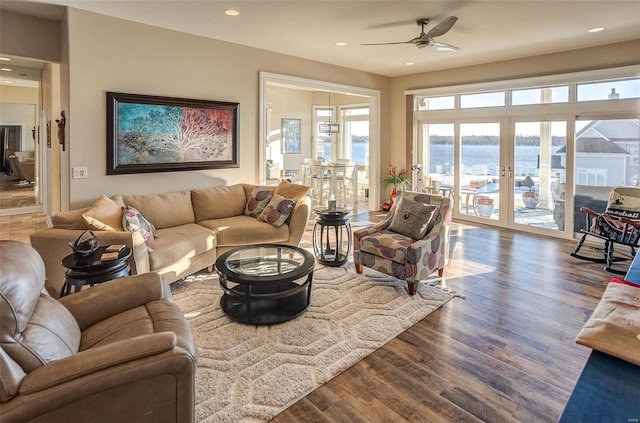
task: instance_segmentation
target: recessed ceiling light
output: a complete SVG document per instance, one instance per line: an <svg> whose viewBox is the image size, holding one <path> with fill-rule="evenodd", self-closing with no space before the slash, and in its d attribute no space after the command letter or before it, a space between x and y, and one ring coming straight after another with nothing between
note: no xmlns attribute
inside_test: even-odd
<svg viewBox="0 0 640 423"><path fill-rule="evenodd" d="M345 42L336 42L335 45L338 46L345 46L348 44Z"/></svg>
<svg viewBox="0 0 640 423"><path fill-rule="evenodd" d="M605 30L605 27L595 27L588 29L589 34L590 33L595 33L600 32Z"/></svg>
<svg viewBox="0 0 640 423"><path fill-rule="evenodd" d="M238 10L232 9L225 9L224 12L226 15L231 16L238 16L240 14Z"/></svg>
<svg viewBox="0 0 640 423"><path fill-rule="evenodd" d="M412 62L408 62L406 63L405 64L405 65L410 66L414 65L416 63Z"/></svg>
<svg viewBox="0 0 640 423"><path fill-rule="evenodd" d="M5 71L10 72L13 70L10 68L0 68L1 71Z"/></svg>
<svg viewBox="0 0 640 423"><path fill-rule="evenodd" d="M0 61L11 61L11 59L7 57L0 57Z"/></svg>
<svg viewBox="0 0 640 423"><path fill-rule="evenodd" d="M12 81L6 80L4 81L3 82L3 83L7 84L11 84L14 82Z"/></svg>

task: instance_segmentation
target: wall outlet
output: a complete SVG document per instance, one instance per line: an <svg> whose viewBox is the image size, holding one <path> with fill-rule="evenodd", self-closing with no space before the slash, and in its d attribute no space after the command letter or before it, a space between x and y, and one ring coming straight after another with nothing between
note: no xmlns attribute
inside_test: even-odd
<svg viewBox="0 0 640 423"><path fill-rule="evenodd" d="M84 179L88 178L88 172L87 167L73 167L73 179Z"/></svg>

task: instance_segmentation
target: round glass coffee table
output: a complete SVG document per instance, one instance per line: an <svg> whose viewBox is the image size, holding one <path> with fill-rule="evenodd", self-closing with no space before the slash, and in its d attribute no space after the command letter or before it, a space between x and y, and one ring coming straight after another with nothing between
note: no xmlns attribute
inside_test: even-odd
<svg viewBox="0 0 640 423"><path fill-rule="evenodd" d="M315 260L312 254L300 248L282 245L269 244L265 245L241 247L222 254L216 261L215 265L221 287L224 293L220 301L221 309L232 319L241 323L256 325L268 325L285 322L294 318L306 310L310 302L311 290Z"/></svg>

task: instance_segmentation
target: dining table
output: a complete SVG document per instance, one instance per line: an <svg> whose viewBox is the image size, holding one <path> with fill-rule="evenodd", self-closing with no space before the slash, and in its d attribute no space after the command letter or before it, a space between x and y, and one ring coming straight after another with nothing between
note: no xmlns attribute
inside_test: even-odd
<svg viewBox="0 0 640 423"><path fill-rule="evenodd" d="M348 178L353 178L351 182L353 187L354 207L357 203L358 199L358 163L355 164L356 168L352 175L347 175L346 172L347 163L341 162L324 161L319 163L321 170L321 175L311 175L311 163L307 162L302 163L303 184L308 185L313 187L312 182L312 178L320 178L329 182L329 188L326 200L321 189L317 206L324 206L327 200L332 197L338 199L338 183L346 183Z"/></svg>

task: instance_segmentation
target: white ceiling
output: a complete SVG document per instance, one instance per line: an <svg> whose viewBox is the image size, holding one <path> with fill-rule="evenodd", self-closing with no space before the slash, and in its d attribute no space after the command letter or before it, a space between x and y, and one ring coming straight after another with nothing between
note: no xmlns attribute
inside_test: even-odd
<svg viewBox="0 0 640 423"><path fill-rule="evenodd" d="M170 0L107 1L99 0L41 0L42 3L62 5L211 38L388 76L397 76L595 46L640 38L640 0L612 0L503 0L499 1L467 0L388 1L270 0L247 1L241 0L180 1ZM419 17L432 19L426 30L431 29L436 23L450 15L460 18L449 32L435 40L460 47L460 52L439 51L429 48L419 49L411 44L379 46L360 46L365 43L407 41L419 35L420 29L415 22ZM58 20L63 14L55 8L30 1L11 1L1 0L2 9ZM241 13L236 18L223 14L225 8L234 8ZM588 28L603 26L607 30L597 33L587 33ZM346 42L347 46L339 47L334 44L339 41Z"/></svg>

